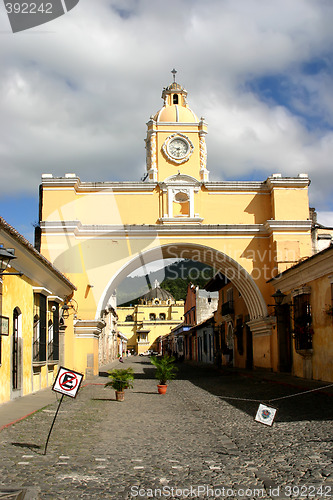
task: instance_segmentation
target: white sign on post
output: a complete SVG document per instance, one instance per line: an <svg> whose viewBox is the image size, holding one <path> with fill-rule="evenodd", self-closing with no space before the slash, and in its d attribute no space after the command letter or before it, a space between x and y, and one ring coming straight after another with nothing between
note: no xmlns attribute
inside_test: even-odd
<svg viewBox="0 0 333 500"><path fill-rule="evenodd" d="M75 398L81 384L83 378L83 374L71 370L64 367L60 367L56 378L52 388L53 391Z"/></svg>
<svg viewBox="0 0 333 500"><path fill-rule="evenodd" d="M270 407L264 404L260 403L255 419L256 421L269 426L272 426L274 421L275 415L277 411L277 409L272 407Z"/></svg>

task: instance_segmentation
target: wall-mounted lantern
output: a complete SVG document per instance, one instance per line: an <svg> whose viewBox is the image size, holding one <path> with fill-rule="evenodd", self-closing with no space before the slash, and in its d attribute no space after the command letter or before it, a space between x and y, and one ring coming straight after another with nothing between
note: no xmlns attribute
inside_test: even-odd
<svg viewBox="0 0 333 500"><path fill-rule="evenodd" d="M13 273L9 272L5 272L9 265L12 260L16 258L15 254L15 250L11 248L5 249L1 243L0 248L0 278L4 275L15 275L22 276L23 273L19 272L15 272Z"/></svg>
<svg viewBox="0 0 333 500"><path fill-rule="evenodd" d="M76 301L73 298L71 299L66 298L63 306L62 307L62 318L64 319L68 319L71 314L76 314L78 310L78 305Z"/></svg>

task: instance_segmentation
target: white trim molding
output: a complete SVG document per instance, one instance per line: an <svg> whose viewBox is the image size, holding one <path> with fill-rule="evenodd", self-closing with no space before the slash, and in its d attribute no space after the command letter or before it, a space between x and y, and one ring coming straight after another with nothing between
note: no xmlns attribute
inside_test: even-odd
<svg viewBox="0 0 333 500"><path fill-rule="evenodd" d="M266 317L260 318L252 320L246 323L249 326L254 337L265 336L271 336L272 334L272 327L276 325L276 317L274 316L268 316Z"/></svg>
<svg viewBox="0 0 333 500"><path fill-rule="evenodd" d="M106 325L105 321L99 320L76 320L74 323L74 333L76 337L85 338L94 338L98 339Z"/></svg>

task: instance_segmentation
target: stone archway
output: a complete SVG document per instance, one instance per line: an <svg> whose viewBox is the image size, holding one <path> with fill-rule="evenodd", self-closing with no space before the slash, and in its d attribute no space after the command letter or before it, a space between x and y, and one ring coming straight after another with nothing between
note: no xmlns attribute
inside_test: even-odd
<svg viewBox="0 0 333 500"><path fill-rule="evenodd" d="M163 259L178 258L185 258L195 260L211 266L217 273L220 272L233 282L236 287L242 295L248 310L252 329L258 321L260 322L267 317L267 307L263 297L258 287L253 279L247 271L236 261L224 253L213 248L204 245L182 242L180 243L168 244L157 247L138 254L130 260L122 267L118 271L108 282L100 298L96 313L96 319L100 318L101 313L107 305L108 300L117 287L126 276L135 270L151 262L161 259L161 254Z"/></svg>

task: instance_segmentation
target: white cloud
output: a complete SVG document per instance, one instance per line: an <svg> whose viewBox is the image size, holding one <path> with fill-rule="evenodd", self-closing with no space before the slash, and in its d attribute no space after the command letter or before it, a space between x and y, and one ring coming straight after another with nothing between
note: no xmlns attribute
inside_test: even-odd
<svg viewBox="0 0 333 500"><path fill-rule="evenodd" d="M139 179L144 172L146 121L163 104L160 98L162 87L170 83L172 66L179 70L177 80L189 90L189 103L197 114L206 118L209 124L208 147L208 167L213 178L240 178L261 175L263 179L274 171L289 175L308 172L312 181L310 192L312 205L328 211L331 207L331 160L333 153L332 132L328 126L333 123L332 76L332 54L327 53L333 42L331 2L304 0L192 0L172 0L167 3L144 0L100 0L96 2L82 0L70 13L42 27L13 35L8 32L9 22L2 11L0 15L1 44L0 49L0 166L3 180L13 192L36 193L41 173L48 172L61 176L66 172L75 172L84 180L120 180ZM273 88L269 98L247 84L255 79L282 74L287 84L285 91L289 97L290 110L277 99ZM303 73L303 65L316 59L328 61L325 70L316 74ZM320 123L320 128L312 127L314 116Z"/></svg>
<svg viewBox="0 0 333 500"><path fill-rule="evenodd" d="M333 211L318 211L317 214L317 222L325 226L333 228Z"/></svg>

